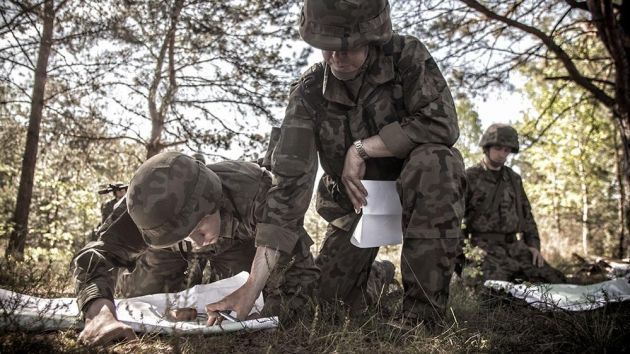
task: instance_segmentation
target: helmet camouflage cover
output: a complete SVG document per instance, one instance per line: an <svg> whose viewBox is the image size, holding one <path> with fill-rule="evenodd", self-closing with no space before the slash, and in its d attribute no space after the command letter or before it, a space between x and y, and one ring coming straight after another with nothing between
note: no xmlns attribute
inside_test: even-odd
<svg viewBox="0 0 630 354"><path fill-rule="evenodd" d="M219 177L202 163L189 156L176 152L165 152L154 156L143 163L136 172L129 185L127 196L127 205L130 216L141 232L146 243L153 247L166 247L176 243L187 237L203 217L216 212L219 208L222 196L222 186Z"/></svg>
<svg viewBox="0 0 630 354"><path fill-rule="evenodd" d="M518 133L514 128L506 124L496 123L489 126L482 136L479 145L483 148L495 145L505 146L511 148L513 153L519 153L519 148Z"/></svg>
<svg viewBox="0 0 630 354"><path fill-rule="evenodd" d="M301 14L299 32L304 41L316 48L332 51L345 51L371 44L386 44L392 36L392 27L388 0L305 0Z"/></svg>

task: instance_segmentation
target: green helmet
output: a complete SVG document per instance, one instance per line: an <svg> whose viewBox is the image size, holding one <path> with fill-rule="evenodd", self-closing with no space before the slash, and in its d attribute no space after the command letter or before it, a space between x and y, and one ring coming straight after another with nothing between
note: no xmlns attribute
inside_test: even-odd
<svg viewBox="0 0 630 354"><path fill-rule="evenodd" d="M496 123L489 126L482 136L479 145L480 147L484 148L495 145L505 146L511 148L513 153L519 153L519 148L518 133L514 128L506 124Z"/></svg>
<svg viewBox="0 0 630 354"><path fill-rule="evenodd" d="M386 44L392 36L392 27L388 0L305 0L301 14L299 32L304 41L316 48L333 51L345 51L371 44Z"/></svg>
<svg viewBox="0 0 630 354"><path fill-rule="evenodd" d="M219 177L202 163L189 156L176 152L165 152L154 156L143 163L136 172L129 185L127 196L127 205L130 216L141 232L146 243L153 247L166 247L176 243L187 237L203 217L218 211L222 196L222 185Z"/></svg>

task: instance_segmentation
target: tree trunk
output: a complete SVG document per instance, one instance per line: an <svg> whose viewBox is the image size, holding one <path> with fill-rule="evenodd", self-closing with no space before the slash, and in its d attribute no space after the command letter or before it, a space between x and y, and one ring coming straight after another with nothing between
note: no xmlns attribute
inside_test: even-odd
<svg viewBox="0 0 630 354"><path fill-rule="evenodd" d="M54 19L54 0L46 0L44 4L43 19L43 26L35 71L28 130L25 149L22 162L20 181L14 215L12 219L13 226L6 252L6 256L11 256L22 260L28 227L28 221L32 195L40 129L44 104L44 98L47 76L47 69L52 43Z"/></svg>
<svg viewBox="0 0 630 354"><path fill-rule="evenodd" d="M147 146L147 159L160 152L165 146L161 141L161 136L164 129L166 114L169 107L177 91L177 87L175 73L175 63L174 52L177 24L180 18L180 14L184 4L184 0L175 0L171 14L171 24L169 29L166 34L157 59L154 75L149 91L147 99L149 112L152 123L151 135L150 140ZM162 97L158 108L157 99L158 89L162 80L162 68L168 54L168 76L169 80L166 91Z"/></svg>
<svg viewBox="0 0 630 354"><path fill-rule="evenodd" d="M630 186L630 144L629 146L630 138L630 115L627 109L620 118L621 126L621 131L622 143L624 147L623 162L624 181L626 186ZM625 189L621 188L623 192L621 196L622 200L622 208L624 216L625 226L625 230L630 230L630 199L625 194ZM619 257L623 258L629 254L626 244L627 242L624 237L625 233L620 234L619 251Z"/></svg>
<svg viewBox="0 0 630 354"><path fill-rule="evenodd" d="M582 236L582 246L584 255L588 255L588 251L589 230L588 222L589 214L589 207L588 188L586 178L586 174L582 158L580 158L579 163L578 169L579 173L582 204L581 222Z"/></svg>
<svg viewBox="0 0 630 354"><path fill-rule="evenodd" d="M615 166L617 181L619 188L618 216L619 220L619 228L618 232L619 236L618 246L616 252L612 255L620 259L624 257L625 249L625 236L627 228L626 227L626 217L625 213L626 201L625 187L626 183L624 179L624 155L618 140L617 134L614 134L615 146L615 153L616 161Z"/></svg>
<svg viewBox="0 0 630 354"><path fill-rule="evenodd" d="M560 213L559 198L560 192L559 194L557 182L558 181L557 174L557 168L554 164L553 171L553 187L552 200L553 210L554 226L556 237L561 237L561 220Z"/></svg>
<svg viewBox="0 0 630 354"><path fill-rule="evenodd" d="M618 5L609 0L587 0L588 9L592 16L592 22L596 26L598 35L610 54L614 64L615 72L615 88L614 105L608 105L613 112L614 117L618 120L624 153L624 164L623 169L626 186L630 186L630 24L630 8L629 1L625 1ZM626 229L630 231L630 204L629 200L624 200L624 208ZM615 6L621 6L616 11ZM625 248L621 253L627 252Z"/></svg>

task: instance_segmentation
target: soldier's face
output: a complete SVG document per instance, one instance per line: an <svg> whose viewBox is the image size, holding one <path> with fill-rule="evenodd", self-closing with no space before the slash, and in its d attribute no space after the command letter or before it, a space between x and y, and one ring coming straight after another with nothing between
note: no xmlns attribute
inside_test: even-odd
<svg viewBox="0 0 630 354"><path fill-rule="evenodd" d="M186 239L192 243L193 247L197 249L217 242L219 237L221 220L219 211L209 215L207 215L201 219L197 225Z"/></svg>
<svg viewBox="0 0 630 354"><path fill-rule="evenodd" d="M501 166L506 162L507 158L512 151L513 150L509 147L497 145L495 146L491 146L488 151L488 157L491 163L496 167Z"/></svg>
<svg viewBox="0 0 630 354"><path fill-rule="evenodd" d="M125 195L127 190L125 189L120 189L122 190L118 190L114 191L114 195L116 199L120 199Z"/></svg>
<svg viewBox="0 0 630 354"><path fill-rule="evenodd" d="M329 51L323 50L322 53L325 62L329 65L334 76L341 80L350 80L357 76L368 55L368 46L365 46L347 51Z"/></svg>

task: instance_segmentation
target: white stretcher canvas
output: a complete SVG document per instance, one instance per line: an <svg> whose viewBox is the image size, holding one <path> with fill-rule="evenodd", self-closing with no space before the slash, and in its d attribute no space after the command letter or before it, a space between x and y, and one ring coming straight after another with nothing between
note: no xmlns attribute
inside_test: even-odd
<svg viewBox="0 0 630 354"><path fill-rule="evenodd" d="M485 281L484 286L492 289L505 291L516 298L522 299L532 306L539 309L548 311L553 310L584 311L591 310L602 307L610 303L615 302L630 301L630 286L629 279L623 277L599 283L587 285L563 284L515 284L506 281L490 280Z"/></svg>
<svg viewBox="0 0 630 354"><path fill-rule="evenodd" d="M233 277L209 284L199 285L177 293L169 293L155 294L132 298L115 300L119 320L131 326L138 333L188 334L199 333L203 334L220 333L244 330L257 330L278 327L278 317L270 317L238 322L224 320L220 326L207 326L203 317L205 313L205 305L219 300L244 284L248 276L245 271ZM56 298L52 299L40 298L0 289L0 327L36 330L54 330L74 328L80 329L84 324L79 319L79 310L75 298ZM169 321L165 315L169 308L194 307L201 316L196 321ZM263 306L263 299L261 294L256 301L252 312L260 311Z"/></svg>

